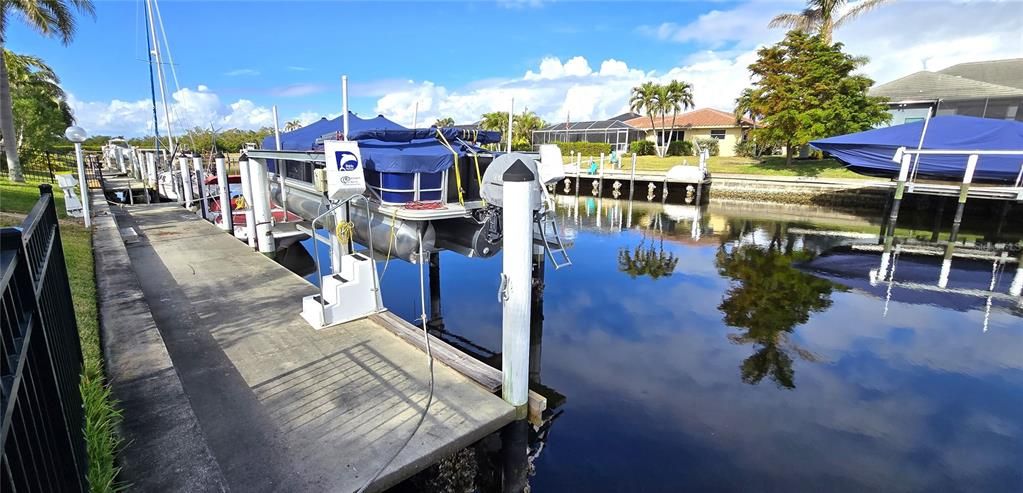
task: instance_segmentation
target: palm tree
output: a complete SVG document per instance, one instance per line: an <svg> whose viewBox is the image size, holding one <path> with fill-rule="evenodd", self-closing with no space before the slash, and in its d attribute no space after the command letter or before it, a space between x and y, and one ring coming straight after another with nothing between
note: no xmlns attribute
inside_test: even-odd
<svg viewBox="0 0 1023 493"><path fill-rule="evenodd" d="M646 82L632 89L630 100L630 110L637 113L646 113L650 119L651 127L655 134L655 149L656 147L656 136L657 130L654 121L655 114L659 112L660 101L658 96L659 86L652 82Z"/></svg>
<svg viewBox="0 0 1023 493"><path fill-rule="evenodd" d="M0 46L6 46L6 36L7 20L15 15L19 16L43 35L49 37L57 37L64 45L68 45L74 36L77 23L71 9L95 17L95 12L92 0L5 0L0 5ZM5 141L6 162L12 181L23 182L24 178L14 142L14 126L10 83L5 52L0 51L0 133Z"/></svg>
<svg viewBox="0 0 1023 493"><path fill-rule="evenodd" d="M824 42L830 45L832 40L832 31L855 18L889 1L890 0L863 0L843 14L839 15L841 10L848 4L848 0L808 0L806 8L800 12L780 14L772 19L768 25L772 28L781 27L819 34Z"/></svg>
<svg viewBox="0 0 1023 493"><path fill-rule="evenodd" d="M454 119L450 117L444 117L436 120L433 126L440 128L445 127L452 127L455 123Z"/></svg>
<svg viewBox="0 0 1023 493"><path fill-rule="evenodd" d="M295 119L290 121L286 122L284 129L285 132L290 132L298 129L302 127L302 123L300 119Z"/></svg>
<svg viewBox="0 0 1023 493"><path fill-rule="evenodd" d="M665 100L667 108L671 110L672 114L672 120L668 138L669 145L672 140L675 126L676 117L679 110L685 111L694 107L692 91L692 87L688 82L673 80L665 86Z"/></svg>

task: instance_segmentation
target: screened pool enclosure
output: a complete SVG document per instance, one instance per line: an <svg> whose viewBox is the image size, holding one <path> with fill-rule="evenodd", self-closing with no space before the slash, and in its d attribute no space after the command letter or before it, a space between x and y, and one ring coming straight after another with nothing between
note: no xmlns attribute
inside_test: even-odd
<svg viewBox="0 0 1023 493"><path fill-rule="evenodd" d="M645 138L645 132L628 125L623 121L635 118L640 115L628 113L605 120L596 121L564 122L550 125L540 130L532 131L532 143L535 150L539 145L560 142L582 142L605 143L611 144L613 149L619 152L626 152L630 143L636 140L641 140Z"/></svg>

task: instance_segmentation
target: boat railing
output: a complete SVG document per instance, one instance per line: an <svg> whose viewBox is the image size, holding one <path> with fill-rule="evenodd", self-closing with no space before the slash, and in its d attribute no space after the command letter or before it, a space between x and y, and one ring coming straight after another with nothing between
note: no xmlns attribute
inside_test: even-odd
<svg viewBox="0 0 1023 493"><path fill-rule="evenodd" d="M892 160L903 164L900 173L900 180L905 181L906 177L916 175L916 168L919 164L919 159L913 164L914 168L910 174L909 161L904 156L940 155L953 156L967 156L967 162L962 183L967 184L971 183L976 164L981 156L1020 156L1020 169L1013 183L1013 188L1023 188L1023 150L991 150L969 149L908 149L900 146ZM1020 191L1020 198L1023 198L1023 191Z"/></svg>

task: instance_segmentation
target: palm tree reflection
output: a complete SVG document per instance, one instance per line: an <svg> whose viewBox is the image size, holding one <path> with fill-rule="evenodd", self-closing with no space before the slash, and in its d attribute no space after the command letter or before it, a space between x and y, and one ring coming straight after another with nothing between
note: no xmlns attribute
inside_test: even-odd
<svg viewBox="0 0 1023 493"><path fill-rule="evenodd" d="M767 376L780 387L790 389L795 387L792 354L811 362L818 360L813 354L795 345L789 337L795 327L808 321L811 312L823 312L833 304L830 295L833 289L842 287L800 271L791 266L794 261L807 260L811 254L804 252L792 252L790 247L783 248L779 237L765 248L757 245L747 244L728 249L722 244L716 255L716 264L719 274L731 278L734 282L718 308L724 315L724 322L733 327L741 328L742 332L728 335L729 340L737 344L752 344L757 348L752 355L745 359L740 367L743 382L756 385Z"/></svg>
<svg viewBox="0 0 1023 493"><path fill-rule="evenodd" d="M645 236L638 245L631 250L624 248L619 249L618 256L618 265L619 271L626 273L632 278L643 276L648 276L653 279L670 276L677 266L679 259L674 253L664 251L662 239L659 247L655 248L652 244L648 247L645 246Z"/></svg>

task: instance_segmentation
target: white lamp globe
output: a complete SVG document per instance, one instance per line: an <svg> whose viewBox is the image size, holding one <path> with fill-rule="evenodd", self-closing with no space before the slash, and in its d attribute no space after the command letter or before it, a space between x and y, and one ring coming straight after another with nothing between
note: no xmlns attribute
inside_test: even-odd
<svg viewBox="0 0 1023 493"><path fill-rule="evenodd" d="M80 127L76 126L71 126L66 129L64 134L66 138L72 142L76 143L80 143L84 142L87 138L87 134L85 130Z"/></svg>

